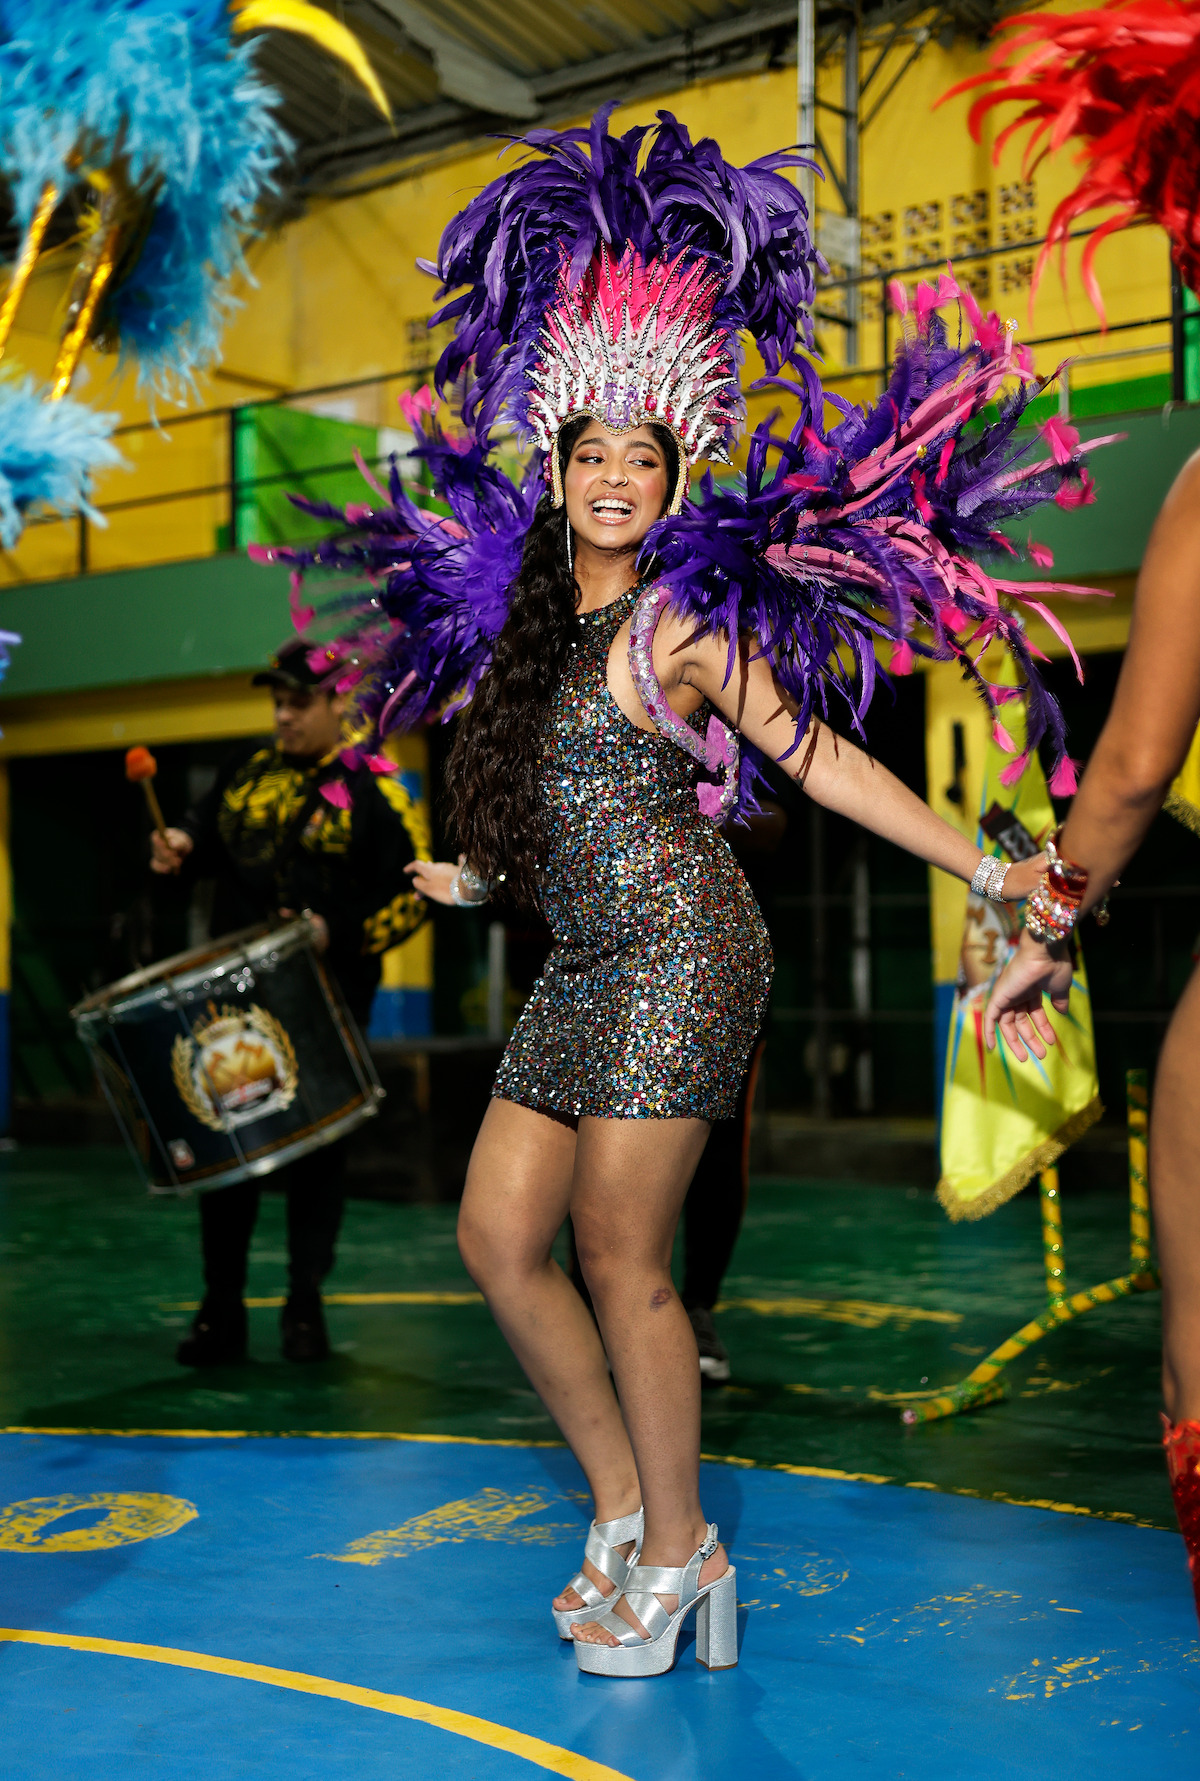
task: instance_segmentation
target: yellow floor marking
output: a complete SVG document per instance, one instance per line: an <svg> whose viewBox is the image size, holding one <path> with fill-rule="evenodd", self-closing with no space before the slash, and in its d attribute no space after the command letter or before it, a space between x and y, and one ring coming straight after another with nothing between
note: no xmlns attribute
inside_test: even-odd
<svg viewBox="0 0 1200 1781"><path fill-rule="evenodd" d="M738 1309L764 1316L810 1317L872 1329L891 1323L901 1325L916 1322L935 1322L954 1326L962 1322L962 1314L910 1306L853 1299L840 1300L806 1297L785 1298L734 1298L719 1302L715 1308L719 1312Z"/></svg>
<svg viewBox="0 0 1200 1781"><path fill-rule="evenodd" d="M485 1302L482 1294L475 1292L413 1292L339 1293L327 1293L322 1296L326 1305L360 1306L403 1305L457 1306L464 1305L481 1305ZM247 1308L264 1309L281 1309L286 1302L284 1296L248 1297L244 1302ZM177 1302L167 1307L172 1310L195 1311L201 1307L198 1301Z"/></svg>
<svg viewBox="0 0 1200 1781"><path fill-rule="evenodd" d="M490 1447L541 1449L564 1448L565 1442L385 1431L243 1430L216 1430L169 1428L104 1428L12 1426L0 1429L0 1435L131 1438L372 1440L441 1445L457 1444ZM1138 1519L1132 1512L1106 1511L1045 1499L1022 1499L1002 1492L899 1479L889 1476L775 1462L763 1462L734 1455L702 1452L701 1459L709 1463L789 1474L928 1490L999 1503L1120 1522L1157 1531L1176 1531L1156 1523Z"/></svg>
<svg viewBox="0 0 1200 1781"><path fill-rule="evenodd" d="M962 1314L902 1305L849 1299L841 1300L806 1297L769 1298L735 1298L718 1302L716 1311L744 1310L765 1317L810 1317L872 1329L888 1324L903 1326L917 1321L956 1325L962 1322ZM484 1304L483 1295L475 1292L398 1292L325 1293L324 1304L356 1307L402 1305L459 1306ZM284 1296L248 1297L244 1303L251 1309L280 1309L285 1303ZM198 1311L199 1301L175 1302L166 1308L181 1311Z"/></svg>
<svg viewBox="0 0 1200 1781"><path fill-rule="evenodd" d="M378 1530L353 1541L339 1553L317 1553L315 1557L373 1566L387 1559L402 1558L436 1544L474 1539L550 1545L578 1536L578 1524L524 1523L519 1519L549 1508L547 1497L536 1491L514 1494L489 1486L471 1497L452 1501L413 1517L394 1528Z"/></svg>
<svg viewBox="0 0 1200 1781"><path fill-rule="evenodd" d="M168 1536L198 1516L196 1506L185 1499L154 1493L122 1493L98 1492L84 1495L72 1494L26 1499L0 1508L0 1550L35 1553L96 1551ZM80 1511L105 1511L102 1518L88 1525L42 1534L56 1522Z"/></svg>
<svg viewBox="0 0 1200 1781"><path fill-rule="evenodd" d="M629 1777L606 1765L524 1733L457 1710L299 1672L175 1648L26 1629L0 1629L0 1640L130 1658L253 1681L313 1696L335 1699L436 1727L518 1757L570 1781L630 1781Z"/></svg>

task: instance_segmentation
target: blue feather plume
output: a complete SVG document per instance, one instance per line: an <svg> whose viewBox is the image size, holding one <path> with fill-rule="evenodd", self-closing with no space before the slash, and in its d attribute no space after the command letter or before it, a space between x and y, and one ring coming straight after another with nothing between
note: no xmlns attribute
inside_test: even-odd
<svg viewBox="0 0 1200 1781"><path fill-rule="evenodd" d="M124 463L110 436L119 416L99 413L68 399L50 404L41 399L34 379L0 381L0 540L6 549L14 548L28 516L44 511L83 512L100 525L106 524L89 500L95 472Z"/></svg>
<svg viewBox="0 0 1200 1781"><path fill-rule="evenodd" d="M234 47L223 0L0 0L0 170L12 187L18 222L26 226L47 182L63 191L87 185L87 169L108 167L118 155L134 192L154 213L139 257L108 293L98 326L118 333L124 353L138 356L142 385L165 396L185 393L196 371L214 360L231 300L224 287L243 264L242 243L290 145L273 115L280 97L254 74L254 43Z"/></svg>

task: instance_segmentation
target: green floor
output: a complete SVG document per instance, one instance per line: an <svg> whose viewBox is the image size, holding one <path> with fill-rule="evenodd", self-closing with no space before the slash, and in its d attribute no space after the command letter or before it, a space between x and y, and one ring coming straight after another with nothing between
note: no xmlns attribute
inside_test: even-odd
<svg viewBox="0 0 1200 1781"><path fill-rule="evenodd" d="M718 1324L732 1354L734 1382L705 1394L705 1452L757 1464L829 1467L947 1490L1064 1504L1167 1528L1175 1526L1157 1442L1157 1295L1104 1307L1049 1337L1014 1366L1010 1400L959 1419L906 1430L898 1417L903 1395L951 1383L1044 1303L1037 1198L1028 1193L980 1225L952 1227L925 1188L773 1179L756 1181ZM0 1159L0 1426L70 1429L207 1429L428 1432L520 1441L553 1440L555 1432L478 1302L334 1304L329 1312L335 1359L303 1369L279 1359L275 1309L251 1310L252 1363L199 1376L176 1367L172 1352L198 1290L195 1204L144 1197L120 1151L25 1149ZM470 1294L453 1239L454 1208L350 1201L331 1294ZM1126 1207L1116 1193L1076 1193L1065 1200L1067 1279L1073 1289L1122 1272L1127 1248ZM250 1294L278 1296L286 1279L282 1201L267 1195L251 1260Z"/></svg>

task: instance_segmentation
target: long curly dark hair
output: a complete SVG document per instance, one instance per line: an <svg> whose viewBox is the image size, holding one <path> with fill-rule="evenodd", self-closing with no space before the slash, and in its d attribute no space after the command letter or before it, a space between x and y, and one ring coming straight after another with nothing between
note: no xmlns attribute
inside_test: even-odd
<svg viewBox="0 0 1200 1781"><path fill-rule="evenodd" d="M542 496L526 537L520 570L511 588L508 616L494 646L491 664L459 722L446 768L447 826L472 866L492 882L503 879L506 895L522 907L538 908L538 868L545 852L537 793L546 715L579 629L579 587L568 567L566 508L554 508L548 495ZM591 417L580 414L562 426L555 444L564 480L571 452ZM674 488L679 463L678 447L668 427L654 424L649 427L665 457L668 491ZM639 546L630 546L629 556L636 558Z"/></svg>

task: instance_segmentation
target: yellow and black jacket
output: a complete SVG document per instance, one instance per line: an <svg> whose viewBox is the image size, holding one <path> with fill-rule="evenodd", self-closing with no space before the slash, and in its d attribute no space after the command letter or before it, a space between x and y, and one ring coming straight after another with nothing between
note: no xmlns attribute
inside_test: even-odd
<svg viewBox="0 0 1200 1781"><path fill-rule="evenodd" d="M364 1019L380 970L379 955L411 934L427 916L427 906L412 891L402 868L416 857L430 857L430 840L424 813L397 776L346 770L336 756L319 763L296 763L270 744L234 758L182 825L192 835L196 850L187 863L193 875L215 880L212 927L215 936L263 920L281 909L312 909L324 917L331 931L328 960L359 1017ZM322 795L322 786L333 790L337 799L349 794L349 808Z"/></svg>

